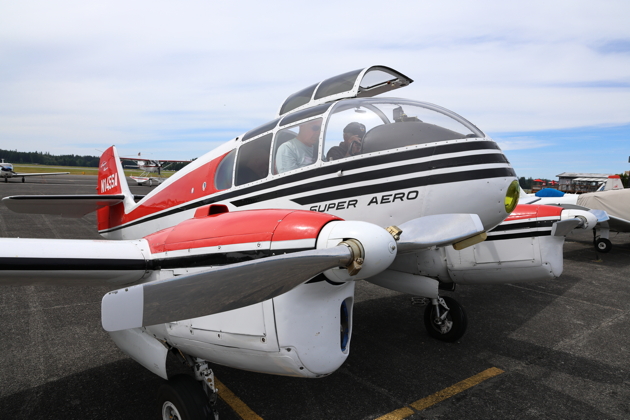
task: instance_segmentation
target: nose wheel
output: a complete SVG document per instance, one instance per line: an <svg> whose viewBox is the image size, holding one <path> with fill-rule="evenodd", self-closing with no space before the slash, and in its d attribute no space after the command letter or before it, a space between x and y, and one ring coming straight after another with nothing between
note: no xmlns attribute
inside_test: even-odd
<svg viewBox="0 0 630 420"><path fill-rule="evenodd" d="M467 329L467 317L463 307L452 298L446 296L435 299L431 299L431 304L427 305L424 314L424 323L428 333L432 337L439 340L447 342L454 342L461 338Z"/></svg>
<svg viewBox="0 0 630 420"><path fill-rule="evenodd" d="M163 420L202 420L210 418L211 409L208 403L208 399L198 381L187 375L177 375L166 383L161 386L158 393L159 404Z"/></svg>

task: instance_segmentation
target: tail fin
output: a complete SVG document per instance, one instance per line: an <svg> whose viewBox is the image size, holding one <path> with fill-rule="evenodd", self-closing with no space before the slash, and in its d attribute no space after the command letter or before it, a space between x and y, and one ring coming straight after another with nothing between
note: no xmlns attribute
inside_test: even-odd
<svg viewBox="0 0 630 420"><path fill-rule="evenodd" d="M129 187L115 146L111 146L101 155L99 165L97 191L99 195L124 195L123 202L112 207L106 207L99 210L97 214L98 226L99 231L104 230L120 225L123 221L124 214L129 212L135 205L134 199Z"/></svg>

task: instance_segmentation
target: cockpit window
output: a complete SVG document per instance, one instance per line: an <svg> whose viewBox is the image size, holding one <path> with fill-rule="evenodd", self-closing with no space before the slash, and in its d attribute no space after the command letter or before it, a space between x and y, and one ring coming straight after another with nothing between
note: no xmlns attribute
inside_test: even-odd
<svg viewBox="0 0 630 420"><path fill-rule="evenodd" d="M323 118L318 118L279 131L277 132L274 147L274 160L273 173L276 174L315 164L317 157L319 140L322 127Z"/></svg>
<svg viewBox="0 0 630 420"><path fill-rule="evenodd" d="M287 98L281 107L279 114L282 115L290 111L308 103L310 101L317 84L314 84L300 91L293 94Z"/></svg>
<svg viewBox="0 0 630 420"><path fill-rule="evenodd" d="M219 164L216 170L215 175L215 186L217 190L222 190L230 188L232 186L232 182L234 163L234 158L237 150L233 150L227 154Z"/></svg>
<svg viewBox="0 0 630 420"><path fill-rule="evenodd" d="M391 74L379 69L373 70L366 73L361 82L360 87L363 89L370 89L382 84L390 82L397 80L397 76Z"/></svg>
<svg viewBox="0 0 630 420"><path fill-rule="evenodd" d="M326 127L323 160L328 161L368 153L426 143L471 137L479 137L483 135L479 130L473 131L474 126L467 122L457 120L452 116L439 111L436 106L405 100L386 102L375 100L358 100L339 102L331 113Z"/></svg>
<svg viewBox="0 0 630 420"><path fill-rule="evenodd" d="M279 118L278 119L264 124L249 131L242 136L241 142L245 142L248 140L273 129L278 124Z"/></svg>
<svg viewBox="0 0 630 420"><path fill-rule="evenodd" d="M336 76L323 81L318 88L314 98L315 100L351 90L354 86L356 79L363 69L359 69Z"/></svg>
<svg viewBox="0 0 630 420"><path fill-rule="evenodd" d="M267 177L269 170L269 161L272 137L271 133L253 141L242 145L238 150L238 155L236 165L236 175L235 184L236 186L256 181Z"/></svg>

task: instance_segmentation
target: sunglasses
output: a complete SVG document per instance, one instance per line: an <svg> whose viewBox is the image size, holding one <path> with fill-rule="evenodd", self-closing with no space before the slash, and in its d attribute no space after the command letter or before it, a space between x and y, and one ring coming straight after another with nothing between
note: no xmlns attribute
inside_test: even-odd
<svg viewBox="0 0 630 420"><path fill-rule="evenodd" d="M318 126L313 126L311 127L314 132L321 131L321 125L316 125Z"/></svg>

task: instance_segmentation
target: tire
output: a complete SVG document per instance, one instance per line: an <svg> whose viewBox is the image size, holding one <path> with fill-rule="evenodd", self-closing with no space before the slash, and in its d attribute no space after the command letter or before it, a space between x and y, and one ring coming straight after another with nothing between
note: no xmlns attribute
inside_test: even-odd
<svg viewBox="0 0 630 420"><path fill-rule="evenodd" d="M204 420L209 418L210 410L207 397L202 387L201 383L190 376L183 374L174 377L159 388L158 395L158 399L159 407L162 419L185 420Z"/></svg>
<svg viewBox="0 0 630 420"><path fill-rule="evenodd" d="M603 253L607 253L611 251L612 247L612 245L611 241L605 238L600 238L595 241L595 249L599 252Z"/></svg>
<svg viewBox="0 0 630 420"><path fill-rule="evenodd" d="M442 298L450 309L445 319L445 320L453 323L444 333L439 325L434 322L435 316L435 306L431 304L427 305L424 314L424 322L426 330L431 337L446 342L455 342L463 336L467 328L467 317L463 307L456 301L448 296ZM440 311L445 309L440 305Z"/></svg>

